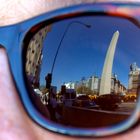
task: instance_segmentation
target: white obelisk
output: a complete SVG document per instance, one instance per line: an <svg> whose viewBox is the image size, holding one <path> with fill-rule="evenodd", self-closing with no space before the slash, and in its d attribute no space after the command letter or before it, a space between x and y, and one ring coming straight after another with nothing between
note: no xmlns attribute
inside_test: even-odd
<svg viewBox="0 0 140 140"><path fill-rule="evenodd" d="M102 74L101 79L99 93L99 95L110 94L111 92L111 80L112 72L112 68L114 57L116 47L119 35L119 31L116 31L113 35L113 36L108 49L107 52L106 57L104 63Z"/></svg>

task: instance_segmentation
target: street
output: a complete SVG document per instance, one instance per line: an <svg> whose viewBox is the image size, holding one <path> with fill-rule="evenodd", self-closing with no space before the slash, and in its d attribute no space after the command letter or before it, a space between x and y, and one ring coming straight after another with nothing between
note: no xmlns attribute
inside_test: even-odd
<svg viewBox="0 0 140 140"><path fill-rule="evenodd" d="M119 108L115 111L124 112L131 112L129 113L133 112L136 106L136 103L134 102L123 102L125 103L121 103L119 106Z"/></svg>

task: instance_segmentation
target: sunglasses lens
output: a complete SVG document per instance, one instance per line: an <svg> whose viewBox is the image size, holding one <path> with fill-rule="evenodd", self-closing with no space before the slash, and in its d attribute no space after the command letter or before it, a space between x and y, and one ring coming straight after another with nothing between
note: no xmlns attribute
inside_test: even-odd
<svg viewBox="0 0 140 140"><path fill-rule="evenodd" d="M28 34L32 35L27 44L25 41L27 50L26 53L26 60L25 69L28 85L32 88L31 97L33 102L40 112L49 120L63 125L84 128L97 128L110 126L118 124L126 120L133 115L135 109L138 101L139 88L140 84L140 60L139 55L140 45L140 31L138 26L126 19L106 16L97 16L93 16L77 17L50 23L42 24L42 26L36 26L31 29ZM39 27L39 29L32 36L33 31Z"/></svg>

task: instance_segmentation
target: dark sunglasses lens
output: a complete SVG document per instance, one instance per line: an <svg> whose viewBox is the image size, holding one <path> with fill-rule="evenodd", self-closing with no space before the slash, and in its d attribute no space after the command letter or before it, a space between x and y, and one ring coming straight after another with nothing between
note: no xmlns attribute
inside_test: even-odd
<svg viewBox="0 0 140 140"><path fill-rule="evenodd" d="M25 68L28 85L33 89L30 93L33 102L40 112L48 119L54 122L67 126L71 126L85 128L89 127L90 128L105 127L121 123L130 117L134 113L138 100L140 81L140 59L139 55L140 45L140 31L138 26L126 19L106 16L87 16L83 17L78 17L59 21L43 25L42 27L38 25L29 31L30 35L33 31L33 29L41 28L34 34L26 45L27 49L26 54L26 61Z"/></svg>

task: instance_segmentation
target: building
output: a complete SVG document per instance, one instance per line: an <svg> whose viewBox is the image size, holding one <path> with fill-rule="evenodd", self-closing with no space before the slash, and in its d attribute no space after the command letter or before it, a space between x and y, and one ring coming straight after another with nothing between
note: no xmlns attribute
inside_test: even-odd
<svg viewBox="0 0 140 140"><path fill-rule="evenodd" d="M100 79L96 76L91 76L88 80L88 87L93 91L95 92L93 93L98 93L99 91L100 83Z"/></svg>
<svg viewBox="0 0 140 140"><path fill-rule="evenodd" d="M81 81L73 82L71 82L65 83L66 88L69 89L75 89L76 91L76 88L82 86L86 87L92 91L93 91L94 94L99 95L100 85L100 83L101 79L97 76L92 76L88 78L82 78ZM118 94L122 93L126 93L126 88L118 79L116 74L115 74L111 76L111 90L110 88L111 93Z"/></svg>
<svg viewBox="0 0 140 140"><path fill-rule="evenodd" d="M65 85L67 89L75 89L76 83L74 82L70 82L63 84Z"/></svg>
<svg viewBox="0 0 140 140"><path fill-rule="evenodd" d="M39 87L40 74L41 66L40 68L42 61L43 57L42 52L43 46L43 42L47 34L50 30L50 26L47 26L45 27L40 30L34 35L29 43L27 51L26 60L26 73L29 80L32 85L32 86L37 87Z"/></svg>
<svg viewBox="0 0 140 140"><path fill-rule="evenodd" d="M138 91L140 84L140 67L139 69L136 63L134 63L130 65L129 79L128 88L128 93L131 94L137 94L138 92Z"/></svg>
<svg viewBox="0 0 140 140"><path fill-rule="evenodd" d="M112 74L111 81L111 93L118 94L122 93L120 94L125 93L126 93L126 88L120 81L120 79L119 81L116 74L114 74L113 76Z"/></svg>

